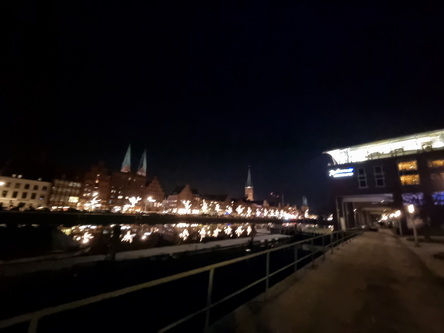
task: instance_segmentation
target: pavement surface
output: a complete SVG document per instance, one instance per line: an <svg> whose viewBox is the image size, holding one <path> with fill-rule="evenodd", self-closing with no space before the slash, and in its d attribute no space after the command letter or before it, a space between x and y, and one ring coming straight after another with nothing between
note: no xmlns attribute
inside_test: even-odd
<svg viewBox="0 0 444 333"><path fill-rule="evenodd" d="M388 229L381 229L377 232L366 232L328 254L325 261L318 257L314 268L307 267L270 289L266 299L261 295L212 325L211 332L247 332L350 333L396 332L411 333L425 332L430 333L444 333L444 260L433 258L433 253L444 252L444 244L434 244L422 243L416 248L413 242L395 235Z"/></svg>

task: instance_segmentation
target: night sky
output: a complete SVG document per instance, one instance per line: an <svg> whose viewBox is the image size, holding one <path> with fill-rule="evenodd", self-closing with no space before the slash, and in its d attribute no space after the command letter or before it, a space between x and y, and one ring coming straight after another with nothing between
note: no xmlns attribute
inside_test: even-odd
<svg viewBox="0 0 444 333"><path fill-rule="evenodd" d="M138 163L143 150L147 149L149 177L157 176L167 193L177 185L188 183L202 193L225 194L242 198L249 164L251 168L256 199L270 199L269 192L283 193L285 202L300 205L302 196L307 196L309 205L317 212L325 212L327 195L325 150L423 131L444 128L444 4L401 6L386 3L293 1L278 5L275 1L210 1L200 2L178 1L97 1L53 1L10 1L0 7L4 16L1 70L1 162L4 170L18 161L31 161L27 164L33 171L46 164L55 169L65 166L87 167L102 159L110 169L119 169L128 145L132 145L134 169Z"/></svg>

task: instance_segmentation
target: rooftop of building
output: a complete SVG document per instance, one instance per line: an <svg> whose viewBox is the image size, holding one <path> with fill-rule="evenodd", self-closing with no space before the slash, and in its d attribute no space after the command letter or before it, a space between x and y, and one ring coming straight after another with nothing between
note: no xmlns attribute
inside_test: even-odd
<svg viewBox="0 0 444 333"><path fill-rule="evenodd" d="M342 148L326 151L323 153L328 154L332 157L333 163L337 165L351 163L361 162L374 159L391 157L399 155L405 155L444 149L444 129L439 129L437 130L419 133L398 137Z"/></svg>

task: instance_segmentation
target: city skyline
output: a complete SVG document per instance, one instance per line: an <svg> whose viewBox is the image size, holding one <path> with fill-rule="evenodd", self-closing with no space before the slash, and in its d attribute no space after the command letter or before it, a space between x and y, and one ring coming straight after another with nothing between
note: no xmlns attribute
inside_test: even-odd
<svg viewBox="0 0 444 333"><path fill-rule="evenodd" d="M361 3L345 6L329 3L294 3L279 5L268 1L211 3L139 4L131 5L97 1L93 3L72 2L68 4L10 4L17 16L11 15L11 34L7 35L2 66L0 105L4 127L0 148L0 168L12 160L31 160L35 167L45 160L52 165L88 167L102 160L112 169L119 169L128 144L140 155L146 148L148 176L157 175L167 191L187 182L207 193L227 193L239 198L243 195L246 169L251 164L255 196L266 199L270 192L282 193L288 202L300 204L302 196L306 196L311 207L322 210L328 197L325 167L328 160L323 151L444 127L442 90L444 74L442 39L444 31L441 21L442 4L401 8L381 2Z"/></svg>

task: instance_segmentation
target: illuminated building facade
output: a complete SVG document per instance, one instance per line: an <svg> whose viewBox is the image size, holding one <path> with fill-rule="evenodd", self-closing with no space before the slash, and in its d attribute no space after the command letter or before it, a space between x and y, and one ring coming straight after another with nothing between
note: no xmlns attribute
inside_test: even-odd
<svg viewBox="0 0 444 333"><path fill-rule="evenodd" d="M108 171L103 162L100 163L91 167L90 171L85 174L83 181L83 186L81 192L80 201L78 207L79 209L90 210L105 210L109 209L108 203L109 203L110 194L111 178Z"/></svg>
<svg viewBox="0 0 444 333"><path fill-rule="evenodd" d="M337 227L344 229L373 223L383 214L399 212L400 218L404 225L408 217L407 206L414 205L419 224L440 228L443 222L441 217L444 212L444 130L437 130L428 132L379 141L351 147L326 151L332 159L328 167L328 172L331 188L331 207L334 212L333 217Z"/></svg>
<svg viewBox="0 0 444 333"><path fill-rule="evenodd" d="M80 201L81 194L82 188L82 183L78 181L74 181L62 179L54 179L53 181L50 198L49 199L49 206L51 210L63 210L69 208L77 208Z"/></svg>
<svg viewBox="0 0 444 333"><path fill-rule="evenodd" d="M109 205L110 209L114 211L126 211L130 205L133 211L144 210L144 204L142 200L147 196L145 194L147 181L146 174L146 152L143 153L137 172L133 172L131 169L131 146L128 146L128 148L124 158L120 172L114 172L111 177L111 187ZM131 200L137 200L137 208L136 204L131 202Z"/></svg>
<svg viewBox="0 0 444 333"><path fill-rule="evenodd" d="M201 198L197 190L191 188L189 184L177 186L168 196L164 201L164 206L165 210L170 211L174 213L178 212L180 209L187 209L189 204L189 209L198 209L200 205Z"/></svg>
<svg viewBox="0 0 444 333"><path fill-rule="evenodd" d="M47 207L51 188L51 183L38 180L25 179L20 175L13 174L11 177L0 176L0 202L4 210L5 209L10 209L16 207L21 207L21 209Z"/></svg>
<svg viewBox="0 0 444 333"><path fill-rule="evenodd" d="M163 202L165 194L157 177L156 177L147 183L145 190L145 193L143 197L145 211L163 211Z"/></svg>

